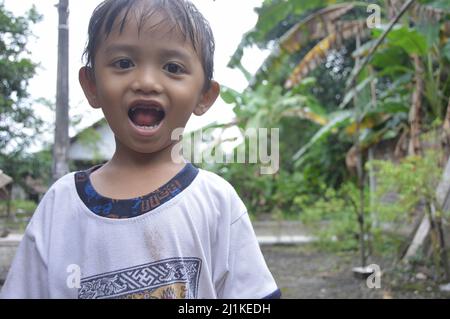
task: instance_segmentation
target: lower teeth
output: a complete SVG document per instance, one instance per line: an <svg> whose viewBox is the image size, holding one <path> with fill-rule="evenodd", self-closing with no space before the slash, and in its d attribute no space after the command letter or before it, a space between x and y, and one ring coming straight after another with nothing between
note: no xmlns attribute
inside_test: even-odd
<svg viewBox="0 0 450 319"><path fill-rule="evenodd" d="M156 124L152 126L143 126L137 125L138 127L145 130L149 130L154 129L158 127L159 123Z"/></svg>

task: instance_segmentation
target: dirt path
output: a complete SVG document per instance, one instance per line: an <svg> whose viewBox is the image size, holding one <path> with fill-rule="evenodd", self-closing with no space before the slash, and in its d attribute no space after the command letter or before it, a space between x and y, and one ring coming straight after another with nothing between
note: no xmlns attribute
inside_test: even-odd
<svg viewBox="0 0 450 319"><path fill-rule="evenodd" d="M410 298L450 298L450 294L441 293L436 285L430 280L415 277L406 281L395 279L393 275L385 274L381 277L381 289L368 289L365 280L356 279L350 270L358 264L358 256L349 252L339 254L318 252L309 244L291 246L262 246L262 250L268 264L282 292L284 298L311 298L315 299L322 298L362 299L385 298L403 299ZM378 263L382 270L387 267L381 259Z"/></svg>

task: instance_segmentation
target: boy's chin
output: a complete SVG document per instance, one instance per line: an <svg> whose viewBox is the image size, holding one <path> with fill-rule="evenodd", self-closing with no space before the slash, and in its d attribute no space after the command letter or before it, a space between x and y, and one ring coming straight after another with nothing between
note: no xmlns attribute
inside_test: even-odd
<svg viewBox="0 0 450 319"><path fill-rule="evenodd" d="M168 141L170 142L160 144L146 145L134 145L130 148L135 152L144 155L156 155L163 152L170 152L173 146L175 145L176 141Z"/></svg>

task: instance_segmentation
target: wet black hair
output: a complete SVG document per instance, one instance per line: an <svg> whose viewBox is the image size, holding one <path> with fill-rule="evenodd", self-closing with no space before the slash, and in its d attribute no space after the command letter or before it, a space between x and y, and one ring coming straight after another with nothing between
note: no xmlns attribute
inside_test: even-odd
<svg viewBox="0 0 450 319"><path fill-rule="evenodd" d="M154 13L161 13L168 16L163 23L172 23L192 45L195 51L199 57L203 67L205 79L205 90L209 89L211 80L213 76L213 64L215 45L213 34L208 22L193 4L187 0L106 0L97 6L92 15L89 23L88 32L88 40L83 55L86 67L93 69L95 68L95 56L101 36L108 37L112 30L118 17L121 17L119 32L123 32L126 23L127 17L131 9L137 5L144 2L146 6L139 20L139 28Z"/></svg>

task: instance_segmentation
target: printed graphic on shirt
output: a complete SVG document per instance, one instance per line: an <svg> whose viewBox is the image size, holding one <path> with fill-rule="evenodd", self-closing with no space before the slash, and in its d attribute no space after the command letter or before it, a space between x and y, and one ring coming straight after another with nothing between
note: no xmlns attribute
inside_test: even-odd
<svg viewBox="0 0 450 319"><path fill-rule="evenodd" d="M164 260L108 273L81 279L81 287L78 293L78 299L113 299L111 298L126 299L188 299L197 298L199 277L201 269L201 259L197 258L173 258Z"/></svg>

